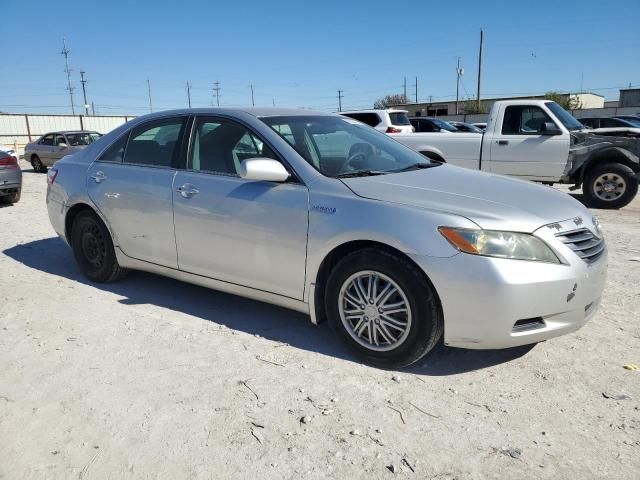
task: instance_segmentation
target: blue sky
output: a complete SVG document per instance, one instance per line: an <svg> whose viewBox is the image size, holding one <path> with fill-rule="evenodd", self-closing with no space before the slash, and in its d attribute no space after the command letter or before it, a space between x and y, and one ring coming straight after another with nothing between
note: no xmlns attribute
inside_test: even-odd
<svg viewBox="0 0 640 480"><path fill-rule="evenodd" d="M503 2L483 0L449 2L435 1L331 1L200 1L178 2L66 1L57 5L47 2L0 0L3 22L2 43L3 61L0 65L0 111L69 113L70 109L61 50L63 36L67 38L73 72L76 105L83 104L78 70L86 70L88 96L101 114L141 114L148 111L146 78L150 77L154 110L186 106L186 81L191 81L193 106L211 106L213 81L220 80L221 107L250 104L249 84L254 84L256 104L315 108L323 110L337 110L337 89L344 90L344 108L369 108L374 99L388 93L400 93L405 75L413 98L413 82L418 77L418 100L454 98L456 56L461 56L464 69L462 96L475 95L479 29L485 30L482 96L552 91L577 91L582 87L616 100L618 87L640 86L640 1L569 1Z"/></svg>

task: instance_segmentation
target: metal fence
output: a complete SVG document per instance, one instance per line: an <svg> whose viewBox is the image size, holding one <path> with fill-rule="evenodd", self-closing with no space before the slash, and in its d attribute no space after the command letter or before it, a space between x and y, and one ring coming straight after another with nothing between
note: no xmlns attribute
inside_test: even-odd
<svg viewBox="0 0 640 480"><path fill-rule="evenodd" d="M25 145L31 141L36 140L41 136L48 132L64 130L85 130L96 131L104 134L136 117L133 116L96 116L74 115L54 115L8 114L2 113L0 117L0 143L12 147L21 154Z"/></svg>

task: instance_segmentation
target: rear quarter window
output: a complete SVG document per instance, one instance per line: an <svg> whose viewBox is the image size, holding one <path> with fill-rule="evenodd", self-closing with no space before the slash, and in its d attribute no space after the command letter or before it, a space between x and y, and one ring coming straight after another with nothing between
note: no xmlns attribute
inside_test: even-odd
<svg viewBox="0 0 640 480"><path fill-rule="evenodd" d="M392 125L401 126L406 126L411 124L408 117L407 113L403 112L391 112L393 113L389 113L390 120Z"/></svg>

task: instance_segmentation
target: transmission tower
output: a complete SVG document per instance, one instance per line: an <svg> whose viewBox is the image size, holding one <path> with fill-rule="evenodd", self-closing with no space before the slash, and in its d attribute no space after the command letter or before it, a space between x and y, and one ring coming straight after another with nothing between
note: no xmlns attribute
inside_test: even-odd
<svg viewBox="0 0 640 480"><path fill-rule="evenodd" d="M70 51L67 47L66 42L66 38L63 38L63 48L61 52L65 59L65 71L67 75L67 89L69 92L72 111L72 114L75 115L75 108L73 96L74 87L72 86L71 79L71 74L72 70L69 63L69 55Z"/></svg>

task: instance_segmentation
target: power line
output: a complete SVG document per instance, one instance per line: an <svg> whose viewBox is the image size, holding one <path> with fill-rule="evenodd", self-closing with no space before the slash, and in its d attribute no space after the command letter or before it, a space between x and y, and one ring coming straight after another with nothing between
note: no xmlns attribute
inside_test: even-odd
<svg viewBox="0 0 640 480"><path fill-rule="evenodd" d="M483 43L483 29L481 29L480 32L479 58L478 66L477 87L477 110L480 111L481 109L481 100L480 96L481 86L481 75L482 65Z"/></svg>
<svg viewBox="0 0 640 480"><path fill-rule="evenodd" d="M67 47L66 42L66 38L63 37L63 48L60 53L64 56L65 60L65 71L67 75L67 89L69 92L72 114L75 115L75 109L73 96L73 92L74 88L71 82L71 73L72 69L70 68L69 59L69 55L70 51Z"/></svg>
<svg viewBox="0 0 640 480"><path fill-rule="evenodd" d="M150 80L151 79L147 78L147 89L149 105L149 110L152 114L153 111L152 102L151 91L151 87Z"/></svg>
<svg viewBox="0 0 640 480"><path fill-rule="evenodd" d="M84 103L85 115L89 115L89 106L87 101L85 84L87 82L84 77L85 73L85 72L81 70L80 73L81 77L81 81L83 93Z"/></svg>
<svg viewBox="0 0 640 480"><path fill-rule="evenodd" d="M212 89L214 97L215 97L216 105L217 106L219 107L220 105L219 101L220 95L219 93L221 89L220 84L220 82L216 80L216 82L214 82L214 86Z"/></svg>

